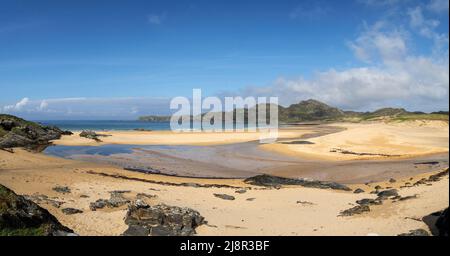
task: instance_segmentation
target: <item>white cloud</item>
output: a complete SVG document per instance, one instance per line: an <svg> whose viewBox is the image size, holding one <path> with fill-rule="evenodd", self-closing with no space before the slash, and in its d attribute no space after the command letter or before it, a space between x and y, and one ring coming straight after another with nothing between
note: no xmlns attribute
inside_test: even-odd
<svg viewBox="0 0 450 256"><path fill-rule="evenodd" d="M20 100L20 101L13 105L8 105L3 107L3 111L7 113L10 112L15 111L19 111L23 109L29 102L30 101L29 98L26 97Z"/></svg>
<svg viewBox="0 0 450 256"><path fill-rule="evenodd" d="M312 78L306 79L302 77L294 79L282 78L277 79L273 84L265 87L248 87L240 92L246 96L278 96L282 105L287 105L311 98L317 99L342 108L352 110L370 110L388 106L405 107L411 110L433 111L440 110L448 110L449 84L448 34L439 35L434 30L436 23L424 17L420 8L411 9L409 23L415 29L425 27L429 29L424 35L432 34L424 38L434 41L441 39L444 43L447 38L447 43L435 44L431 50L435 53L439 47L441 53L443 49L447 54L432 54L425 56L413 54L411 47L414 43L409 32L402 25L395 26L386 20L376 22L371 26L365 25L361 33L353 40L346 43L357 58L367 64L357 67L340 70L332 69L316 73Z"/></svg>

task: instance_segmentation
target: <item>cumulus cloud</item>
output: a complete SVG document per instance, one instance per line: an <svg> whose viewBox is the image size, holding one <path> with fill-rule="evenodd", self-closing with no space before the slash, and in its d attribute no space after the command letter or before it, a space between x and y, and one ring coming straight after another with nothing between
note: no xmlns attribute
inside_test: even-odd
<svg viewBox="0 0 450 256"><path fill-rule="evenodd" d="M411 32L401 25L397 26L386 20L381 20L370 26L365 23L360 34L353 40L347 42L349 49L353 51L355 57L366 64L355 67L341 70L331 69L319 72L308 79L301 77L295 79L279 78L270 85L263 87L246 87L239 94L259 96L278 96L282 105L288 105L305 99L314 98L339 107L350 110L371 110L382 107L390 106L405 107L411 110L434 111L448 109L449 87L448 34L438 34L435 30L439 23L424 16L421 7L411 8L409 14L409 26L425 38L434 41L433 52L438 51L442 54L426 56L415 55L411 48L414 43L411 38ZM446 39L448 43L442 43Z"/></svg>
<svg viewBox="0 0 450 256"><path fill-rule="evenodd" d="M29 98L27 98L25 97L16 103L12 105L8 105L3 107L3 111L6 112L17 111L21 111L28 103L29 105Z"/></svg>

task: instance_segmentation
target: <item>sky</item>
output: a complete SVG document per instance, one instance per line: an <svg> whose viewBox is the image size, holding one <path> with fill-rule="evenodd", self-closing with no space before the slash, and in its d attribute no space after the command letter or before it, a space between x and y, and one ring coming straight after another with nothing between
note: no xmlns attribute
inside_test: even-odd
<svg viewBox="0 0 450 256"><path fill-rule="evenodd" d="M265 0L151 1L80 0L76 1L22 0L1 0L0 6L0 111L34 120L55 119L133 119L140 115L155 114L168 114L170 99L177 96L192 96L192 88L201 88L203 96L276 96L284 106L311 98L348 110L366 111L389 106L406 108L413 111L429 111L448 110L449 88L449 0L400 0L296 1L292 0L272 1Z"/></svg>

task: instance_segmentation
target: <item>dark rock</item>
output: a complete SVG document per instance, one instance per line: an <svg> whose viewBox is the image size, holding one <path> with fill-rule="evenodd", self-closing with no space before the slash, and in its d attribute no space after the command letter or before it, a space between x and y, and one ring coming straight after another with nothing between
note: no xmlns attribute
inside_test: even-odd
<svg viewBox="0 0 450 256"><path fill-rule="evenodd" d="M395 183L396 181L396 180L392 178L388 181L391 183Z"/></svg>
<svg viewBox="0 0 450 256"><path fill-rule="evenodd" d="M382 201L378 199L370 199L364 198L366 199L357 200L356 203L360 205L381 205L382 203Z"/></svg>
<svg viewBox="0 0 450 256"><path fill-rule="evenodd" d="M0 186L0 236L48 236L71 235L75 235L72 230L64 226L52 215L45 209L30 200L16 194L11 190L1 185Z"/></svg>
<svg viewBox="0 0 450 256"><path fill-rule="evenodd" d="M314 203L307 201L298 201L295 203L299 204L304 205L314 205Z"/></svg>
<svg viewBox="0 0 450 256"><path fill-rule="evenodd" d="M364 189L358 188L352 193L358 194L359 193L363 193L366 191L362 190Z"/></svg>
<svg viewBox="0 0 450 256"><path fill-rule="evenodd" d="M246 201L253 201L257 198L247 198Z"/></svg>
<svg viewBox="0 0 450 256"><path fill-rule="evenodd" d="M374 187L376 190L382 189L382 187L378 185Z"/></svg>
<svg viewBox="0 0 450 256"><path fill-rule="evenodd" d="M448 236L449 234L449 217L448 208L445 210L444 210L437 220L435 225L438 230L439 234L439 236Z"/></svg>
<svg viewBox="0 0 450 256"><path fill-rule="evenodd" d="M65 203L64 202L49 198L48 196L41 194L34 194L30 196L26 195L24 197L28 200L30 200L36 203L41 204L49 204L56 208L60 208L61 205Z"/></svg>
<svg viewBox="0 0 450 256"><path fill-rule="evenodd" d="M99 199L94 202L91 202L89 207L92 211L96 211L97 209L101 209L107 206L107 200L103 199Z"/></svg>
<svg viewBox="0 0 450 256"><path fill-rule="evenodd" d="M103 142L98 138L101 137L106 137L111 135L99 134L93 131L83 131L78 135L81 137L83 137L94 140L97 142Z"/></svg>
<svg viewBox="0 0 450 256"><path fill-rule="evenodd" d="M282 142L282 144L287 144L302 145L306 145L315 144L315 143L308 141L291 141L289 142Z"/></svg>
<svg viewBox="0 0 450 256"><path fill-rule="evenodd" d="M69 215L77 214L82 213L83 213L83 211L78 209L72 208L64 208L61 210L64 214Z"/></svg>
<svg viewBox="0 0 450 256"><path fill-rule="evenodd" d="M101 209L105 207L112 208L120 207L129 203L130 203L130 200L123 197L123 193L127 193L125 192L121 192L113 191L109 193L111 194L110 199L99 199L94 202L90 203L90 208L92 211L96 211L97 209Z"/></svg>
<svg viewBox="0 0 450 256"><path fill-rule="evenodd" d="M173 206L169 206L162 204L154 206L135 204L130 204L125 219L125 223L130 227L125 231L124 235L140 235L163 236L189 236L195 234L195 228L205 223L204 218L196 211L189 208L184 208Z"/></svg>
<svg viewBox="0 0 450 256"><path fill-rule="evenodd" d="M23 147L32 150L41 150L50 144L51 140L59 139L64 132L55 127L45 126L16 117L15 116L0 114L0 148L6 148Z"/></svg>
<svg viewBox="0 0 450 256"><path fill-rule="evenodd" d="M264 174L245 179L244 182L252 185L259 186L267 186L272 187L284 185L297 185L305 187L317 188L324 189L333 189L337 190L352 191L349 187L338 183L332 182L325 182L313 180L299 179L295 179L273 176Z"/></svg>
<svg viewBox="0 0 450 256"><path fill-rule="evenodd" d="M214 196L225 200L235 200L235 197L230 195L222 194L214 194Z"/></svg>
<svg viewBox="0 0 450 256"><path fill-rule="evenodd" d="M143 226L135 225L129 225L128 229L121 235L126 236L149 236L150 232L150 231L147 227Z"/></svg>
<svg viewBox="0 0 450 256"><path fill-rule="evenodd" d="M69 187L65 186L55 186L57 187L53 187L52 190L56 191L56 192L65 194L66 193L71 193L71 189Z"/></svg>
<svg viewBox="0 0 450 256"><path fill-rule="evenodd" d="M369 212L370 211L370 207L367 205L359 205L352 208L343 211L338 215L341 216L352 216L357 214L361 214L365 212Z"/></svg>
<svg viewBox="0 0 450 256"><path fill-rule="evenodd" d="M377 194L379 196L377 197L385 198L390 197L394 197L399 195L397 190L395 189L389 189L391 190L386 190L382 191Z"/></svg>
<svg viewBox="0 0 450 256"><path fill-rule="evenodd" d="M242 194L246 193L248 191L245 189L238 189L240 190L236 190L235 193Z"/></svg>
<svg viewBox="0 0 450 256"><path fill-rule="evenodd" d="M430 235L426 230L422 229L417 229L415 230L410 230L410 232L408 233L404 233L397 235L400 236L430 236Z"/></svg>

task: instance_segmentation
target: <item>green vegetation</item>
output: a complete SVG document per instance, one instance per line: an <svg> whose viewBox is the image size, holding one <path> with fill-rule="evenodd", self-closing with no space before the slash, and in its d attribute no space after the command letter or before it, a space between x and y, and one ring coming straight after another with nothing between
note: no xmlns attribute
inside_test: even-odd
<svg viewBox="0 0 450 256"><path fill-rule="evenodd" d="M8 228L0 228L0 236L44 236L47 234L46 230L47 228L43 225L38 227L12 229Z"/></svg>
<svg viewBox="0 0 450 256"><path fill-rule="evenodd" d="M405 121L424 120L430 120L445 121L449 121L449 115L443 114L405 114L393 118L393 120L398 121Z"/></svg>
<svg viewBox="0 0 450 256"><path fill-rule="evenodd" d="M9 132L5 131L1 126L0 128L0 138L7 134Z"/></svg>
<svg viewBox="0 0 450 256"><path fill-rule="evenodd" d="M409 112L402 108L382 108L372 112L366 112L344 111L313 99L310 99L297 104L293 104L288 107L266 105L267 113L271 107L278 107L279 123L309 122L313 121L320 122L335 121L346 122L351 122L374 121L380 120L385 121L399 121L422 120L431 120L448 121L448 111L444 111L434 112L429 114L421 112ZM151 121L155 122L162 121L170 121L170 116L143 116L138 119L142 121ZM247 120L248 108L236 109L232 112L244 112L244 119ZM226 115L231 114L231 112L227 113L222 112L224 121ZM259 109L257 105L255 109Z"/></svg>

